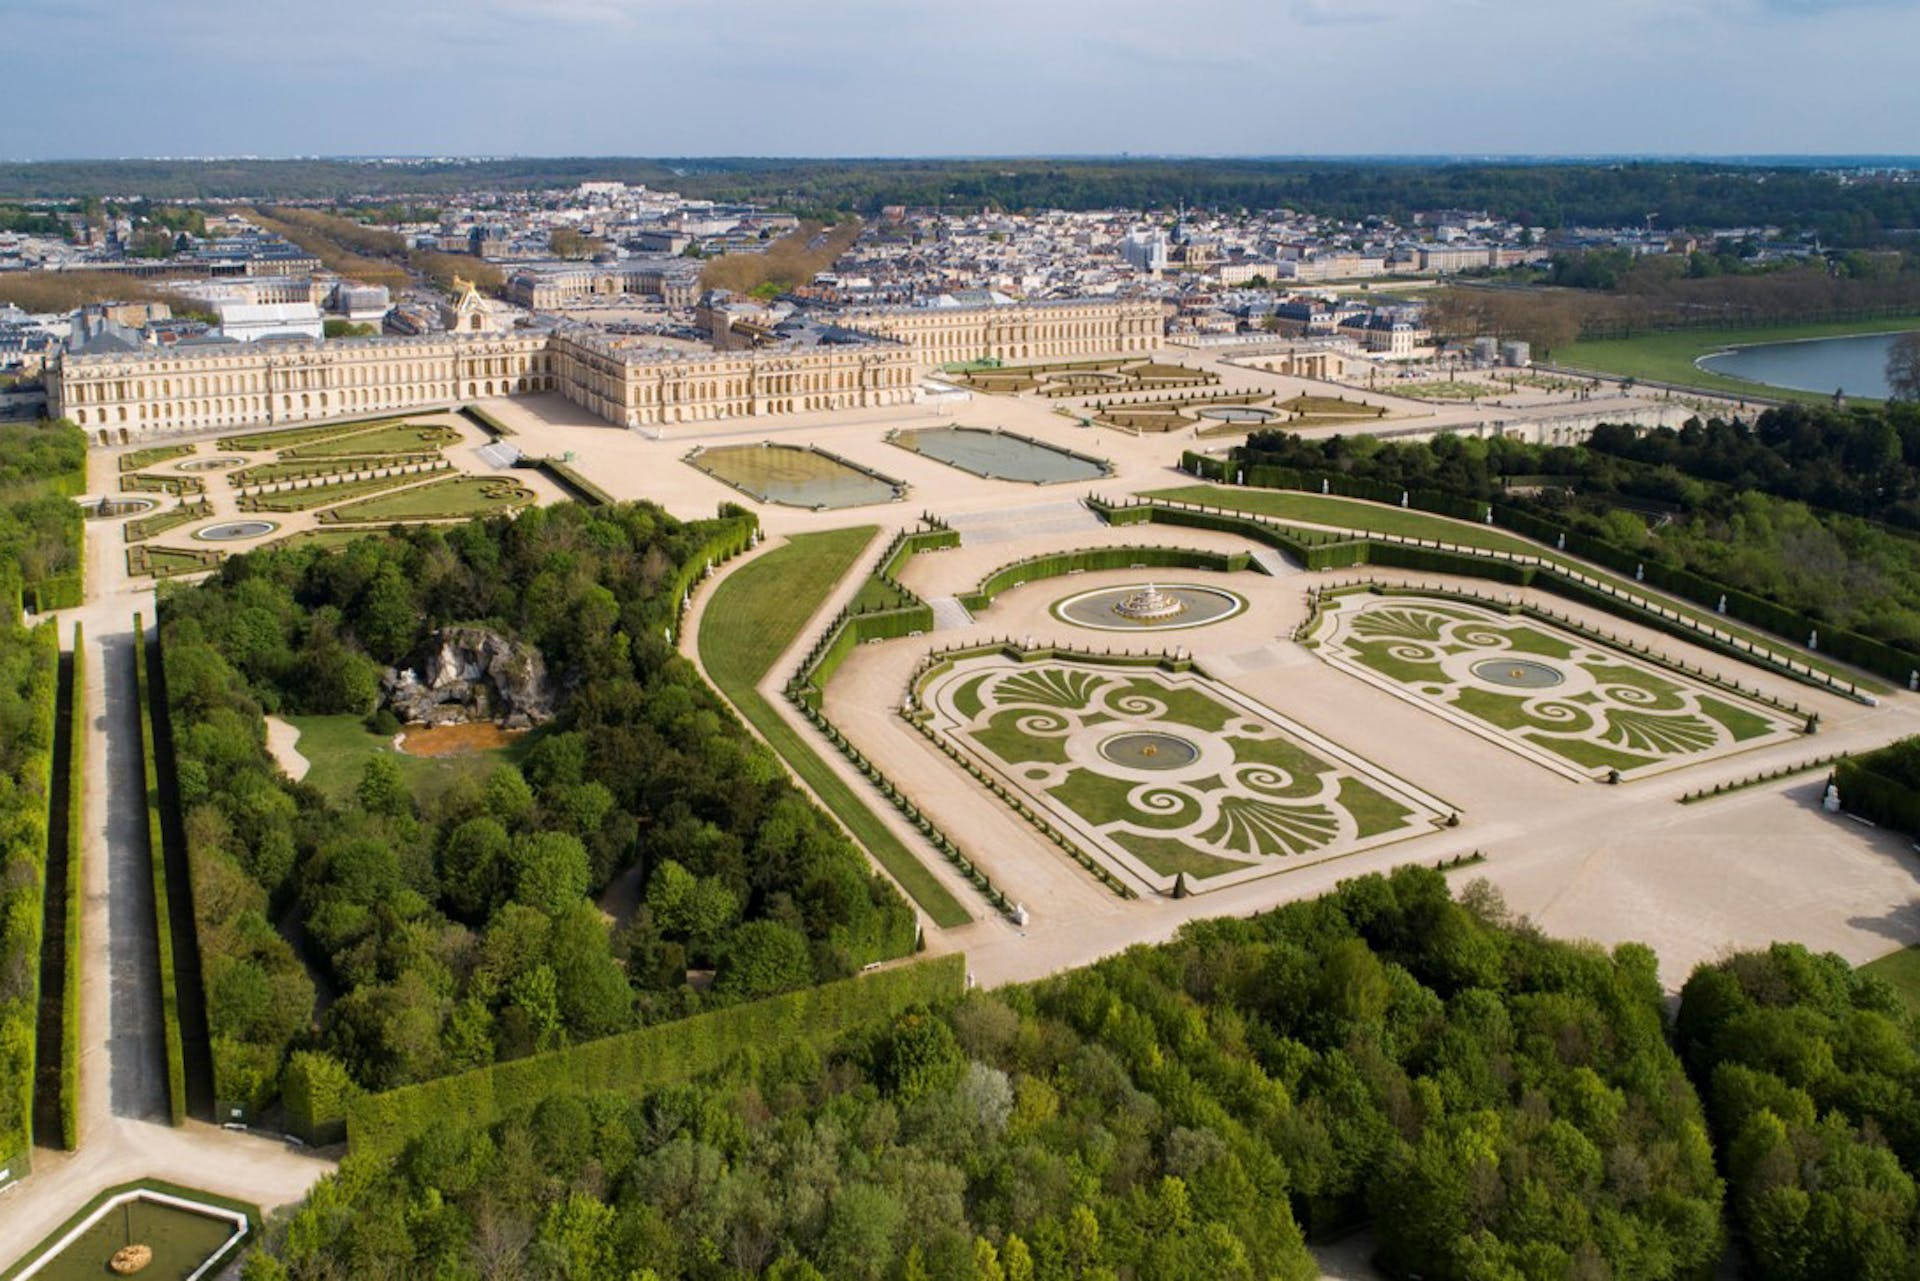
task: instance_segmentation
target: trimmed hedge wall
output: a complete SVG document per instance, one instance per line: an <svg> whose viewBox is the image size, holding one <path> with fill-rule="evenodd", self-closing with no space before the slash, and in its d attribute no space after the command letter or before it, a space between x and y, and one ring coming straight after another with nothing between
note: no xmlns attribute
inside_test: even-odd
<svg viewBox="0 0 1920 1281"><path fill-rule="evenodd" d="M571 1047L359 1098L347 1108L347 1137L354 1156L393 1157L417 1136L451 1116L466 1124L485 1127L557 1094L608 1091L640 1092L718 1069L733 1057L774 1051L798 1042L822 1047L864 1023L891 1016L908 1007L957 1000L966 988L964 955L949 955L706 1013Z"/></svg>
<svg viewBox="0 0 1920 1281"><path fill-rule="evenodd" d="M459 414L497 437L511 437L517 434L514 430L486 411L474 405L469 404L460 406Z"/></svg>
<svg viewBox="0 0 1920 1281"><path fill-rule="evenodd" d="M1374 565L1487 579L1522 587L1533 587L1579 602L1806 684L1860 697L1852 683L1834 679L1805 663L1796 668L1743 642L1709 635L1683 616L1667 613L1590 584L1547 562L1531 565L1504 553L1422 545L1418 542L1371 536L1327 535L1319 542L1314 531L1292 531L1257 518L1148 500L1119 507L1092 500L1090 504L1113 524L1148 521L1229 531L1280 549L1314 570Z"/></svg>
<svg viewBox="0 0 1920 1281"><path fill-rule="evenodd" d="M171 1124L181 1126L186 1120L185 1073L171 917L165 862L161 796L155 752L155 737L145 632L142 617L136 613L134 624L134 666L147 808L149 852L155 907L158 965L164 1032L169 1113Z"/></svg>
<svg viewBox="0 0 1920 1281"><path fill-rule="evenodd" d="M1920 789L1910 777L1914 764L1920 761L1920 737L1903 740L1874 752L1841 760L1834 771L1842 804L1849 813L1920 839Z"/></svg>
<svg viewBox="0 0 1920 1281"><path fill-rule="evenodd" d="M58 640L56 627L47 624L26 632L10 630L0 641L14 651L6 661L9 700L15 699L22 722L6 746L5 805L0 811L0 1167L10 1172L1 1187L30 1169L40 990L40 956L44 925L51 772L58 685Z"/></svg>
<svg viewBox="0 0 1920 1281"><path fill-rule="evenodd" d="M1013 562L987 575L973 591L959 598L963 606L974 614L986 610L1002 591L1034 581L1082 572L1147 566L1193 568L1222 572L1240 572L1251 565L1251 555L1169 547L1120 546L1084 549L1040 555Z"/></svg>
<svg viewBox="0 0 1920 1281"><path fill-rule="evenodd" d="M87 709L83 627L75 622L71 654L69 766L68 781L66 900L62 906L66 961L63 974L61 1070L59 1096L62 1147L70 1151L78 1148L78 1066L81 1045L80 994L82 911L86 892L83 850Z"/></svg>
<svg viewBox="0 0 1920 1281"><path fill-rule="evenodd" d="M1726 617L1766 630L1800 646L1818 632L1816 651L1905 685L1920 671L1920 654L1833 626L1775 602L1581 532L1530 511L1504 503L1467 499L1437 491L1410 489L1328 473L1310 473L1263 463L1233 461L1187 452L1182 455L1182 469L1201 478L1228 484L1336 495L1399 506L1404 496L1406 507L1485 525L1489 511L1498 527L1604 567L1718 613L1724 596Z"/></svg>
<svg viewBox="0 0 1920 1281"><path fill-rule="evenodd" d="M727 523L705 543L686 558L676 571L672 583L670 599L674 610L674 635L678 637L687 599L694 584L709 573L712 567L721 564L753 546L758 537L759 521L755 514L732 503L725 503L719 508L719 519Z"/></svg>
<svg viewBox="0 0 1920 1281"><path fill-rule="evenodd" d="M535 467L576 500L592 506L611 506L617 501L603 489L570 466L551 458L541 458L535 461Z"/></svg>

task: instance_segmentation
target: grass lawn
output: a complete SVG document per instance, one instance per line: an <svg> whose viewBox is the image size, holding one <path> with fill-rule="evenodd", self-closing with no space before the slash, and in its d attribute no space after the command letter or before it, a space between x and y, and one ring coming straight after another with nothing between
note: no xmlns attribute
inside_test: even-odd
<svg viewBox="0 0 1920 1281"><path fill-rule="evenodd" d="M231 480L238 485L257 485L281 480L316 478L407 464L432 461L441 456L436 452L415 452L410 453L339 459L318 459L260 464L231 473Z"/></svg>
<svg viewBox="0 0 1920 1281"><path fill-rule="evenodd" d="M118 461L118 469L123 472L138 471L146 467L194 453L194 446L182 444L152 447L133 451L121 456Z"/></svg>
<svg viewBox="0 0 1920 1281"><path fill-rule="evenodd" d="M1498 395L1502 389L1488 384L1466 381L1431 380L1415 382L1394 383L1383 389L1390 394L1436 400L1466 400Z"/></svg>
<svg viewBox="0 0 1920 1281"><path fill-rule="evenodd" d="M312 544L331 549L340 547L361 538L385 536L385 528L336 528L303 530L276 540L271 545L277 547L291 547Z"/></svg>
<svg viewBox="0 0 1920 1281"><path fill-rule="evenodd" d="M517 763L537 738L537 732L519 736L509 747L456 756L434 757L415 756L393 749L390 738L369 732L359 715L290 716L285 719L300 732L296 748L312 764L305 780L339 803L350 798L359 782L366 762L378 753L395 759L416 796L429 793L466 774L484 775L499 763Z"/></svg>
<svg viewBox="0 0 1920 1281"><path fill-rule="evenodd" d="M141 473L127 473L120 477L119 489L123 492L156 492L178 496L186 494L199 494L205 491L204 481L198 477Z"/></svg>
<svg viewBox="0 0 1920 1281"><path fill-rule="evenodd" d="M698 642L701 660L718 688L838 819L940 927L952 927L973 919L962 905L758 692L757 684L875 537L876 526L861 527L799 535L725 578L704 611Z"/></svg>
<svg viewBox="0 0 1920 1281"><path fill-rule="evenodd" d="M281 451L279 457L283 460L337 457L353 455L385 455L433 450L460 441L460 432L450 427L436 424L420 425L402 423L343 436L339 436Z"/></svg>
<svg viewBox="0 0 1920 1281"><path fill-rule="evenodd" d="M128 542L141 541L178 526L212 514L212 507L204 502L178 504L174 507L155 514L130 520L122 526L124 540Z"/></svg>
<svg viewBox="0 0 1920 1281"><path fill-rule="evenodd" d="M244 497L239 504L242 512L293 512L334 505L399 487L418 483L423 477L417 474L407 474L316 483L305 487Z"/></svg>
<svg viewBox="0 0 1920 1281"><path fill-rule="evenodd" d="M383 418L265 430L222 437L216 443L219 449L252 451L290 449L306 443L406 422L401 418Z"/></svg>
<svg viewBox="0 0 1920 1281"><path fill-rule="evenodd" d="M1776 387L1705 371L1694 364L1696 359L1735 346L1920 328L1920 315L1781 326L1660 332L1624 339L1577 342L1556 353L1554 363L1573 368L1673 383L1742 396L1758 395L1816 403L1829 402L1829 395ZM1865 398L1848 398L1870 404Z"/></svg>
<svg viewBox="0 0 1920 1281"><path fill-rule="evenodd" d="M1114 833L1113 839L1158 874L1172 876L1183 873L1192 879L1201 879L1247 867L1248 863L1223 858L1191 847L1178 840L1146 836L1128 832Z"/></svg>
<svg viewBox="0 0 1920 1281"><path fill-rule="evenodd" d="M503 478L483 476L457 476L327 509L322 518L329 522L354 523L382 523L506 514L535 501L535 493L517 482Z"/></svg>
<svg viewBox="0 0 1920 1281"><path fill-rule="evenodd" d="M127 554L128 573L133 576L167 577L184 573L191 573L216 567L225 553L213 550L168 548L140 544L129 548Z"/></svg>
<svg viewBox="0 0 1920 1281"><path fill-rule="evenodd" d="M1886 687L1820 655L1806 652L1787 639L1739 624L1675 597L1670 599L1588 562L1564 555L1547 546L1499 529L1365 500L1292 491L1225 487L1207 484L1194 484L1142 493L1139 497L1205 505L1288 521L1330 526L1351 531L1374 532L1418 539L1437 539L1464 546L1535 556L1612 584L1617 589L1664 601L1677 613L1740 638L1788 653L1812 668L1854 683L1863 691L1884 692Z"/></svg>
<svg viewBox="0 0 1920 1281"><path fill-rule="evenodd" d="M1911 1009L1920 1015L1920 946L1911 945L1881 957L1860 967L1866 972L1877 976L1891 983Z"/></svg>

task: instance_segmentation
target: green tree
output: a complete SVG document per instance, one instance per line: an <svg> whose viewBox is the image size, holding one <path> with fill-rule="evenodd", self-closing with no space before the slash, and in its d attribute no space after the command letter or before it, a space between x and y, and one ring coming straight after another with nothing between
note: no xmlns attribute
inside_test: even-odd
<svg viewBox="0 0 1920 1281"><path fill-rule="evenodd" d="M813 965L805 937L793 928L767 919L744 923L728 937L715 980L716 991L753 1000L805 985L813 980Z"/></svg>

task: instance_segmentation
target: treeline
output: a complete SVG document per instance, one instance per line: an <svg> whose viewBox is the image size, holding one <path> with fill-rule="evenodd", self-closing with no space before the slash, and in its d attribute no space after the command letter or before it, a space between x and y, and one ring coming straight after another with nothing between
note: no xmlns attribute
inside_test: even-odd
<svg viewBox="0 0 1920 1281"><path fill-rule="evenodd" d="M1501 502L1542 516L1655 563L1690 571L1806 615L1900 647L1920 647L1920 539L1874 522L1907 521L1920 510L1920 413L1906 406L1843 411L1797 407L1767 410L1750 425L1693 422L1679 430L1602 426L1585 446L1542 446L1500 438L1484 440L1445 435L1427 442L1385 442L1369 437L1301 438L1285 432L1256 432L1234 457L1249 464L1342 475L1395 487Z"/></svg>
<svg viewBox="0 0 1920 1281"><path fill-rule="evenodd" d="M480 258L409 247L400 235L336 214L296 207L276 206L268 210L243 208L242 216L314 253L328 269L359 280L401 288L410 283L412 273L423 275L444 289L450 289L456 277L469 280L485 291L498 292L506 279L500 268Z"/></svg>
<svg viewBox="0 0 1920 1281"><path fill-rule="evenodd" d="M92 302L165 302L175 315L206 315L206 304L156 285L152 281L116 272L78 270L70 271L0 271L0 305L9 303L35 314L70 312Z"/></svg>
<svg viewBox="0 0 1920 1281"><path fill-rule="evenodd" d="M1618 290L1571 288L1538 289L1455 283L1432 292L1426 319L1439 335L1462 340L1484 334L1530 341L1544 357L1579 339L1624 338L1647 332L1689 328L1751 327L1920 314L1920 255L1892 255L1884 273L1857 276L1834 270L1821 261L1758 274L1686 276L1683 259L1641 259L1642 264L1672 263L1671 268L1639 267Z"/></svg>
<svg viewBox="0 0 1920 1281"><path fill-rule="evenodd" d="M816 273L827 270L856 240L861 225L858 219L851 219L828 228L817 222L804 222L795 230L775 240L761 253L729 253L708 262L701 271L701 285L706 288L723 288L739 294L758 294L769 297L809 282Z"/></svg>
<svg viewBox="0 0 1920 1281"><path fill-rule="evenodd" d="M43 200L138 191L155 200L193 200L342 201L369 196L389 200L490 190L567 186L590 180L616 180L660 186L671 185L674 175L657 161L645 159L555 157L499 160L438 160L398 163L357 159L63 160L0 164L0 199Z"/></svg>
<svg viewBox="0 0 1920 1281"><path fill-rule="evenodd" d="M218 1098L257 1109L273 1100L289 1050L310 1050L304 1082L326 1076L325 1059L361 1088L383 1089L833 978L915 947L912 911L745 731L665 639L687 572L744 540L751 518L684 524L649 506L559 506L504 520L358 541L341 550L270 550L228 560L212 580L165 599L161 637ZM476 622L537 648L565 696L561 713L512 763L411 786L391 754L374 754L348 800L285 780L265 750L262 712L355 715L390 734L392 714L377 715L380 669L414 654L439 627ZM612 929L594 900L621 877L639 900Z"/></svg>
<svg viewBox="0 0 1920 1281"><path fill-rule="evenodd" d="M568 187L587 180L617 180L679 190L694 196L765 201L795 208L871 214L887 204L939 206L952 210L1193 206L1258 210L1285 207L1354 221L1382 214L1405 224L1417 210L1479 209L1532 227L1637 226L1656 208L1663 227L1713 228L1770 224L1838 246L1876 245L1920 223L1920 186L1883 179L1838 177L1805 167L1656 161L1622 164L1567 162L1492 164L1418 160L1138 159L800 160L781 158L604 158L466 161L399 164L342 160L68 161L0 165L0 199L40 199L139 191L155 199L309 201L432 199L462 192Z"/></svg>
<svg viewBox="0 0 1920 1281"><path fill-rule="evenodd" d="M1820 1281L1839 1277L1899 1281L1915 1276L1920 1258L1920 1026L1891 986L1832 955L1813 955L1799 945L1777 944L1768 951L1742 954L1696 971L1684 988L1675 1030L1678 1046L1705 1100L1725 1174L1732 1223L1755 1281Z"/></svg>
<svg viewBox="0 0 1920 1281"><path fill-rule="evenodd" d="M1554 942L1507 917L1484 885L1455 903L1439 873L1411 867L1255 918L1190 924L1172 944L1138 948L1080 972L901 1015L827 1049L774 1048L694 1087L552 1099L486 1131L449 1119L390 1163L350 1162L268 1232L246 1269L250 1281L398 1275L909 1281L1265 1281L1318 1275L1302 1237L1372 1220L1383 1264L1396 1277L1685 1277L1699 1276L1721 1254L1721 1189L1700 1105L1664 1035L1661 992L1650 952Z"/></svg>
<svg viewBox="0 0 1920 1281"><path fill-rule="evenodd" d="M29 424L0 424L0 622L8 621L24 605L37 610L75 606L81 602L84 554L82 511L73 500L86 486L86 436L80 429L63 419Z"/></svg>
<svg viewBox="0 0 1920 1281"><path fill-rule="evenodd" d="M27 632L11 621L0 621L0 1165L12 1165L17 1175L28 1158L31 1140L41 957L58 658L57 629L48 623Z"/></svg>

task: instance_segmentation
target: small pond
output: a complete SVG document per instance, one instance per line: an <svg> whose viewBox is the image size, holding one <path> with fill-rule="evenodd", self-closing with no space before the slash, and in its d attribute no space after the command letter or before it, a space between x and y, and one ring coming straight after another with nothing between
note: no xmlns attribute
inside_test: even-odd
<svg viewBox="0 0 1920 1281"><path fill-rule="evenodd" d="M686 459L691 465L761 501L815 509L852 507L892 501L905 495L904 484L810 447L767 444L731 446L700 450Z"/></svg>
<svg viewBox="0 0 1920 1281"><path fill-rule="evenodd" d="M1541 689L1554 687L1564 683L1565 677L1561 671L1548 664L1529 659L1513 658L1489 658L1473 663L1470 669L1474 676L1490 683L1518 689Z"/></svg>
<svg viewBox="0 0 1920 1281"><path fill-rule="evenodd" d="M972 427L944 427L899 432L890 438L894 444L982 477L1038 484L1091 481L1106 476L1112 470L1103 462L1020 435Z"/></svg>
<svg viewBox="0 0 1920 1281"><path fill-rule="evenodd" d="M243 519L216 523L194 531L193 538L209 541L240 541L260 537L275 531L279 526L273 521L254 519Z"/></svg>
<svg viewBox="0 0 1920 1281"><path fill-rule="evenodd" d="M1265 422L1275 417L1275 411L1257 406L1235 405L1222 405L1202 408L1197 411L1200 417L1228 422Z"/></svg>
<svg viewBox="0 0 1920 1281"><path fill-rule="evenodd" d="M245 463L246 459L238 457L223 456L200 459L189 459L179 463L176 468L182 472L201 472L223 470L237 467Z"/></svg>
<svg viewBox="0 0 1920 1281"><path fill-rule="evenodd" d="M1097 749L1103 758L1117 765L1132 769L1169 771L1183 768L1194 763L1200 756L1199 748L1189 740L1161 731L1130 731L1114 735L1100 742Z"/></svg>
<svg viewBox="0 0 1920 1281"><path fill-rule="evenodd" d="M237 1234L236 1222L186 1208L161 1203L142 1197L111 1207L66 1247L31 1274L34 1281L98 1281L115 1276L108 1263L119 1248L141 1243L152 1249L152 1261L137 1274L143 1281L185 1281Z"/></svg>

